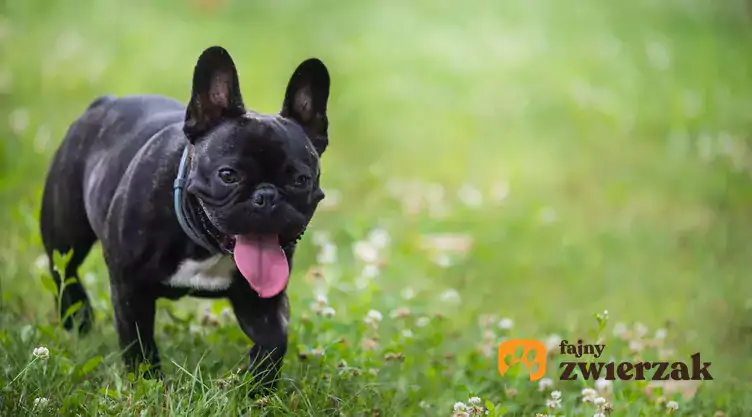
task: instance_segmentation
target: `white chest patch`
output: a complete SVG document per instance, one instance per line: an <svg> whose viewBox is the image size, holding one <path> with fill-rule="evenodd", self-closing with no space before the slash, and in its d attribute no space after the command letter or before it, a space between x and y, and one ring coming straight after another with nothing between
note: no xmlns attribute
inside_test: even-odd
<svg viewBox="0 0 752 417"><path fill-rule="evenodd" d="M180 264L176 272L166 281L166 285L174 287L197 289L197 290L218 291L225 290L230 287L232 280L232 273L235 269L235 264L232 258L226 255L218 254L206 259L198 261L197 260L187 259Z"/></svg>

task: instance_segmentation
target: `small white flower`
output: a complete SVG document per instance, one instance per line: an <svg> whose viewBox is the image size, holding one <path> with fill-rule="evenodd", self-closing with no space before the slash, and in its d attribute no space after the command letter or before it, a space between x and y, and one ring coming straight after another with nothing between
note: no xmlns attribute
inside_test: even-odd
<svg viewBox="0 0 752 417"><path fill-rule="evenodd" d="M478 319L478 324L481 328L485 328L490 327L497 322L498 319L497 319L495 315L481 315Z"/></svg>
<svg viewBox="0 0 752 417"><path fill-rule="evenodd" d="M367 324L376 325L383 320L383 314L376 310L370 310L367 314L364 320Z"/></svg>
<svg viewBox="0 0 752 417"><path fill-rule="evenodd" d="M497 335L495 334L493 330L487 329L486 329L483 334L484 335L483 337L484 341L489 342L491 342L497 339Z"/></svg>
<svg viewBox="0 0 752 417"><path fill-rule="evenodd" d="M419 407L423 409L427 409L431 407L431 405L427 402L423 400L421 400L418 405Z"/></svg>
<svg viewBox="0 0 752 417"><path fill-rule="evenodd" d="M233 315L233 311L232 309L228 307L224 307L221 311L220 313L220 317L225 320L227 320L231 319Z"/></svg>
<svg viewBox="0 0 752 417"><path fill-rule="evenodd" d="M561 408L561 400L553 399L547 399L546 402L547 407L550 408Z"/></svg>
<svg viewBox="0 0 752 417"><path fill-rule="evenodd" d="M413 332L412 331L408 329L404 329L402 332L403 337L408 338L413 338L414 336Z"/></svg>
<svg viewBox="0 0 752 417"><path fill-rule="evenodd" d="M316 297L316 303L320 306L324 306L328 305L328 301L327 297L323 294L317 294Z"/></svg>
<svg viewBox="0 0 752 417"><path fill-rule="evenodd" d="M557 400L561 399L562 394L561 391L555 390L556 391L552 391L550 395L552 399Z"/></svg>
<svg viewBox="0 0 752 417"><path fill-rule="evenodd" d="M452 289L448 289L442 293L440 297L441 301L453 303L459 303L460 301L460 296L458 292L456 290Z"/></svg>
<svg viewBox="0 0 752 417"><path fill-rule="evenodd" d="M321 264L333 264L337 262L337 248L334 244L329 242L326 242L321 245L321 249L317 255L317 262Z"/></svg>
<svg viewBox="0 0 752 417"><path fill-rule="evenodd" d="M407 307L399 307L391 311L390 316L392 318L403 318L407 317L411 315L411 310Z"/></svg>
<svg viewBox="0 0 752 417"><path fill-rule="evenodd" d="M647 335L649 331L648 327L642 323L641 322L637 322L634 326L635 331L637 336L641 338Z"/></svg>
<svg viewBox="0 0 752 417"><path fill-rule="evenodd" d="M353 244L353 251L356 257L362 261L366 263L375 263L379 260L379 256L378 252L376 248L371 242L365 241L358 241Z"/></svg>
<svg viewBox="0 0 752 417"><path fill-rule="evenodd" d="M552 379L548 378L543 378L539 381L538 386L538 390L540 391L544 391L554 386L554 382Z"/></svg>
<svg viewBox="0 0 752 417"><path fill-rule="evenodd" d="M561 336L557 334L553 334L549 336L545 339L544 346L545 344L547 350L551 350L555 348L556 347L558 347L562 340Z"/></svg>
<svg viewBox="0 0 752 417"><path fill-rule="evenodd" d="M466 410L467 408L466 404L462 402L456 402L453 406L453 410L456 412L458 412Z"/></svg>
<svg viewBox="0 0 752 417"><path fill-rule="evenodd" d="M603 413L601 412L597 412L592 416L595 417L605 417L607 416Z"/></svg>
<svg viewBox="0 0 752 417"><path fill-rule="evenodd" d="M430 318L426 316L422 316L416 320L416 326L420 327L424 327L430 324Z"/></svg>
<svg viewBox="0 0 752 417"><path fill-rule="evenodd" d="M678 410L679 406L677 402L675 401L668 401L666 404L666 408L669 410L673 411Z"/></svg>
<svg viewBox="0 0 752 417"><path fill-rule="evenodd" d="M480 404L481 400L479 397L475 396L468 399L468 403L474 405Z"/></svg>
<svg viewBox="0 0 752 417"><path fill-rule="evenodd" d="M219 324L219 321L216 315L212 313L211 308L207 307L206 307L203 312L202 318L202 322L207 324L211 323L212 324Z"/></svg>
<svg viewBox="0 0 752 417"><path fill-rule="evenodd" d="M655 339L662 340L666 338L667 334L667 330L662 328L655 330Z"/></svg>
<svg viewBox="0 0 752 417"><path fill-rule="evenodd" d="M598 397L594 399L593 402L596 406L601 406L605 404L606 402L605 398L601 397Z"/></svg>
<svg viewBox="0 0 752 417"><path fill-rule="evenodd" d="M608 310L604 310L603 313L604 316L608 316L609 314Z"/></svg>
<svg viewBox="0 0 752 417"><path fill-rule="evenodd" d="M613 383L611 380L602 379L602 378L595 381L595 389L599 392L603 393L607 393L611 392Z"/></svg>
<svg viewBox="0 0 752 417"><path fill-rule="evenodd" d="M370 279L376 278L379 274L379 269L377 265L373 264L368 264L363 267L363 269L361 275L363 278Z"/></svg>
<svg viewBox="0 0 752 417"><path fill-rule="evenodd" d="M33 355L38 358L43 360L49 358L50 354L49 350L45 347L38 347L33 350Z"/></svg>
<svg viewBox="0 0 752 417"><path fill-rule="evenodd" d="M415 296L415 291L410 287L405 287L401 292L401 296L406 300L410 300L414 298Z"/></svg>
<svg viewBox="0 0 752 417"><path fill-rule="evenodd" d="M637 340L631 340L629 343L629 349L635 352L639 352L643 350L644 349L644 345L641 341Z"/></svg>
<svg viewBox="0 0 752 417"><path fill-rule="evenodd" d="M49 401L47 398L43 397L38 397L34 399L34 407L44 408L48 403Z"/></svg>
<svg viewBox="0 0 752 417"><path fill-rule="evenodd" d="M623 323L619 322L614 325L613 331L613 335L619 337L623 336L624 335L628 332L628 327Z"/></svg>
<svg viewBox="0 0 752 417"><path fill-rule="evenodd" d="M390 244L391 240L389 233L384 229L375 229L370 232L368 239L371 243L373 245L377 248L381 249L386 247Z"/></svg>
<svg viewBox="0 0 752 417"><path fill-rule="evenodd" d="M503 318L498 322L498 327L504 330L508 330L512 329L514 325L514 321L512 319L508 318Z"/></svg>
<svg viewBox="0 0 752 417"><path fill-rule="evenodd" d="M581 392L583 402L593 402L597 395L597 391L591 388L583 388Z"/></svg>
<svg viewBox="0 0 752 417"><path fill-rule="evenodd" d="M41 254L36 258L34 263L36 268L41 271L46 271L48 266L48 259L46 255L45 254Z"/></svg>
<svg viewBox="0 0 752 417"><path fill-rule="evenodd" d="M335 316L336 312L332 307L328 306L327 306L322 309L320 314L325 317L330 318Z"/></svg>
<svg viewBox="0 0 752 417"><path fill-rule="evenodd" d="M458 196L462 203L469 207L480 207L483 203L483 196L481 192L471 184L464 184L457 192Z"/></svg>

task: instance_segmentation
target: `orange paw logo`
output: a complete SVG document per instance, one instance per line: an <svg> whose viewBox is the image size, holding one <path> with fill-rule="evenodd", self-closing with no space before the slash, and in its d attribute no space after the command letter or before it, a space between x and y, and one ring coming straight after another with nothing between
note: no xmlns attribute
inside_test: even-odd
<svg viewBox="0 0 752 417"><path fill-rule="evenodd" d="M546 368L546 349L543 343L537 340L521 340L510 340L500 343L498 350L498 369L502 377L513 366L520 362L525 364L530 375L530 380L535 381L542 378L545 374ZM522 348L520 355L514 353L521 348Z"/></svg>

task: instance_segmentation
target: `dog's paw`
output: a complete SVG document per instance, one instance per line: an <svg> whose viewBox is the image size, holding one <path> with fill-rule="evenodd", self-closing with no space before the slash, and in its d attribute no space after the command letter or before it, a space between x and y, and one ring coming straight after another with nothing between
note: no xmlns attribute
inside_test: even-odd
<svg viewBox="0 0 752 417"><path fill-rule="evenodd" d="M141 378L145 380L151 380L164 381L166 377L159 363L155 364L151 364L147 362L139 362L135 363L131 360L126 362L126 367L131 374L137 378Z"/></svg>
<svg viewBox="0 0 752 417"><path fill-rule="evenodd" d="M251 398L261 398L272 394L276 391L279 379L274 371L269 369L263 370L258 369L254 370L250 366L241 369L240 372L245 373L248 383L248 396Z"/></svg>
<svg viewBox="0 0 752 417"><path fill-rule="evenodd" d="M144 379L165 381L165 375L160 366L156 366L151 366L140 371L141 374Z"/></svg>

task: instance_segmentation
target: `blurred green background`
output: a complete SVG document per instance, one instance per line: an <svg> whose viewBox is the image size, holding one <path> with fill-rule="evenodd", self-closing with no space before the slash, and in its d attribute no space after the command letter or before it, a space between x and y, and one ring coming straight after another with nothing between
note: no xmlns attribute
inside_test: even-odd
<svg viewBox="0 0 752 417"><path fill-rule="evenodd" d="M429 293L453 287L462 296L462 308L449 318L460 328L486 312L514 317L518 336L537 337L590 319L593 312L608 309L614 321L639 321L680 334L687 352L700 352L725 370L717 376L748 375L750 368L752 202L750 132L752 125L752 15L746 1L634 0L630 2L578 0L306 2L298 0L251 2L225 0L147 1L82 0L76 1L0 0L0 270L3 325L52 320L52 297L43 296L37 259L42 252L38 229L39 198L47 166L68 125L100 94L157 93L188 101L194 62L205 47L216 44L227 47L237 64L246 105L263 112L278 112L287 80L298 63L312 55L325 61L331 73L330 146L323 158L323 185L333 206L319 211L311 229L330 232L345 253L374 226L389 230L393 246L381 288L394 305L404 286ZM441 232L467 235L474 241L468 257L448 266L429 257L417 242L424 234ZM83 266L100 282L88 290L106 297L107 283L98 249ZM316 249L308 235L297 255L297 280L316 262ZM292 285L293 315L304 307L311 288ZM342 263L353 262L350 255L340 255ZM98 314L107 315L106 306L96 306ZM467 334L467 343L474 344L478 336Z"/></svg>

